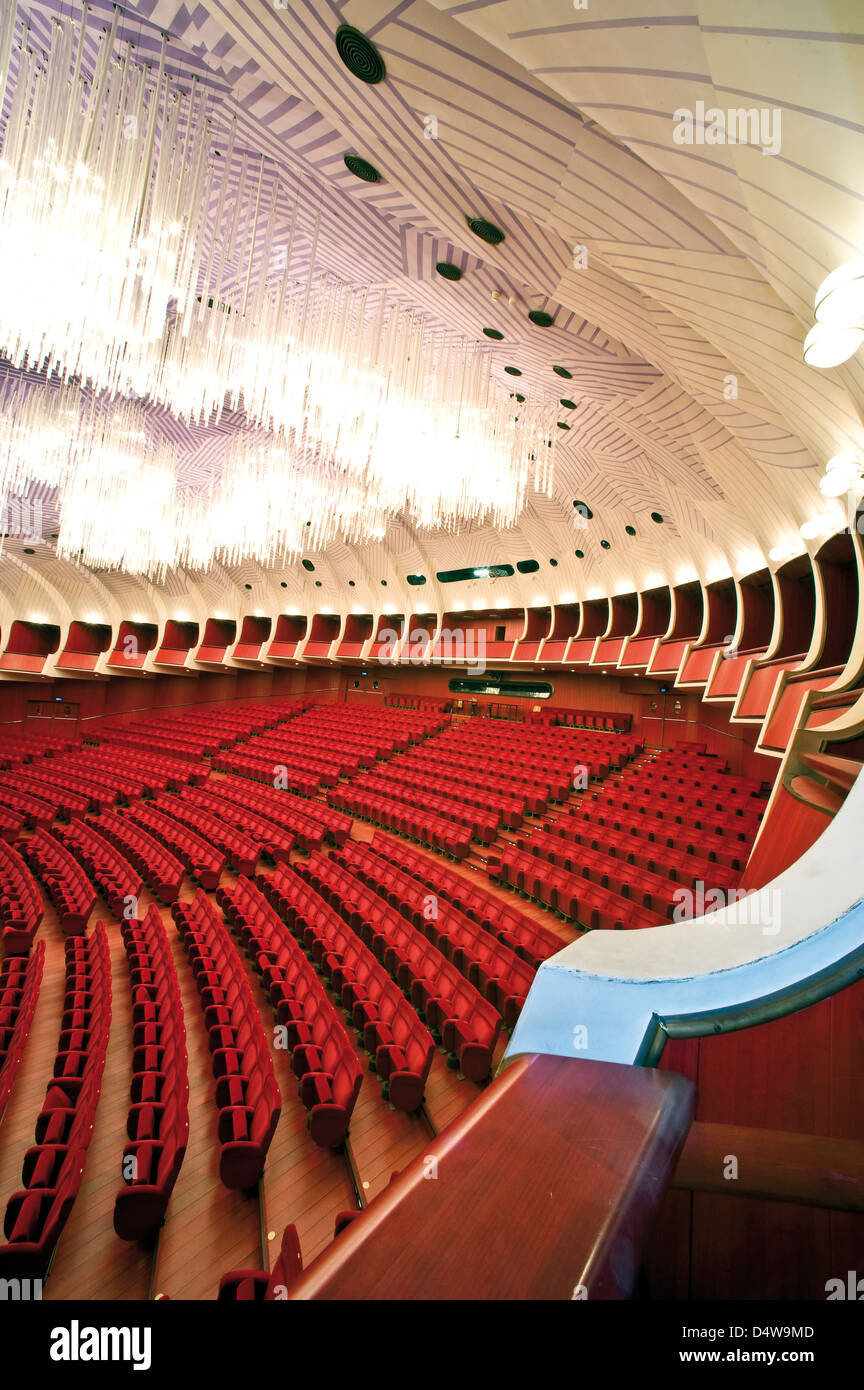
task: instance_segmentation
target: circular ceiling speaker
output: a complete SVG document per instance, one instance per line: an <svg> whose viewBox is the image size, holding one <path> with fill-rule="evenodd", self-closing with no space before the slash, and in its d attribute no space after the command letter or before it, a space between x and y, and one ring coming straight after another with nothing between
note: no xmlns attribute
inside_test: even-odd
<svg viewBox="0 0 864 1390"><path fill-rule="evenodd" d="M351 73L364 82L370 84L380 83L386 75L385 64L379 52L371 42L361 31L350 25L342 25L336 30L335 41L338 54Z"/></svg>
<svg viewBox="0 0 864 1390"><path fill-rule="evenodd" d="M625 531L628 535L632 536L636 536L636 528L629 524L625 526Z"/></svg>
<svg viewBox="0 0 864 1390"><path fill-rule="evenodd" d="M546 327L552 326L554 322L553 316L544 311L538 310L531 310L528 314L529 320L537 326Z"/></svg>
<svg viewBox="0 0 864 1390"><path fill-rule="evenodd" d="M499 245L505 238L505 234L494 224L484 219L468 217L467 223L470 230L481 239L491 245Z"/></svg>
<svg viewBox="0 0 864 1390"><path fill-rule="evenodd" d="M462 275L462 271L455 264L447 262L437 262L435 268L438 274L450 281L457 281L461 279Z"/></svg>
<svg viewBox="0 0 864 1390"><path fill-rule="evenodd" d="M381 175L373 165L357 154L345 154L344 159L345 165L352 174L364 181L372 183L381 182Z"/></svg>
<svg viewBox="0 0 864 1390"><path fill-rule="evenodd" d="M572 379L573 375L566 367L559 365L553 365L553 371L559 376L566 379Z"/></svg>
<svg viewBox="0 0 864 1390"><path fill-rule="evenodd" d="M498 330L493 328L486 327L482 330L484 335L493 340L499 341L503 340L504 336L503 333Z"/></svg>

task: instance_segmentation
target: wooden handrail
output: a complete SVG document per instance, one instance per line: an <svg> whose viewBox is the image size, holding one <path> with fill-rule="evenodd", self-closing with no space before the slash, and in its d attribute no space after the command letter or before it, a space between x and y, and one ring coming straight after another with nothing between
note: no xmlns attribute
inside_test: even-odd
<svg viewBox="0 0 864 1390"><path fill-rule="evenodd" d="M291 1300L518 1300L624 1299L632 1295L640 1267L642 1252L691 1123L696 1094L692 1082L672 1072L569 1058L531 1055L516 1061L353 1222L289 1289Z"/></svg>
<svg viewBox="0 0 864 1390"><path fill-rule="evenodd" d="M752 1197L851 1212L864 1212L864 1142L789 1132L701 1122L693 1123L671 1184L674 1188L744 1197Z"/></svg>

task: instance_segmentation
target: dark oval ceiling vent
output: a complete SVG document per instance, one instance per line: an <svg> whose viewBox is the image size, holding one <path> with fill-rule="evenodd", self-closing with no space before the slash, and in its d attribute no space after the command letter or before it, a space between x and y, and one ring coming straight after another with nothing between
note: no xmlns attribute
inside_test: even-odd
<svg viewBox="0 0 864 1390"><path fill-rule="evenodd" d="M470 230L485 242L491 245L498 245L506 238L502 230L489 221L481 218L472 218L468 217L467 223Z"/></svg>
<svg viewBox="0 0 864 1390"><path fill-rule="evenodd" d="M576 408L576 403L572 400L568 398L561 398L560 403L564 408L572 410Z"/></svg>
<svg viewBox="0 0 864 1390"><path fill-rule="evenodd" d="M491 339L498 341L502 341L504 337L503 333L496 329L488 327L483 328L484 335Z"/></svg>
<svg viewBox="0 0 864 1390"><path fill-rule="evenodd" d="M450 281L456 281L460 280L462 276L462 272L459 267L452 263L446 262L438 262L435 267L438 274Z"/></svg>
<svg viewBox="0 0 864 1390"><path fill-rule="evenodd" d="M381 174L372 164L358 155L350 153L344 156L344 162L349 171L357 177L367 182L376 183L381 181Z"/></svg>
<svg viewBox="0 0 864 1390"><path fill-rule="evenodd" d="M563 421L556 422L558 428L565 431L570 430L571 426Z"/></svg>
<svg viewBox="0 0 864 1390"><path fill-rule="evenodd" d="M537 326L546 327L552 326L554 322L554 317L547 312L539 310L531 310L528 314L529 320Z"/></svg>
<svg viewBox="0 0 864 1390"><path fill-rule="evenodd" d="M553 371L559 376L566 379L572 379L573 374L566 367L559 365L553 365Z"/></svg>
<svg viewBox="0 0 864 1390"><path fill-rule="evenodd" d="M504 368L505 372L511 375L516 376L522 376L522 370L514 366L509 365Z"/></svg>
<svg viewBox="0 0 864 1390"><path fill-rule="evenodd" d="M382 81L386 75L385 64L379 52L371 42L361 31L350 25L341 25L337 30L335 36L336 47L340 57L351 73L366 83L376 84Z"/></svg>

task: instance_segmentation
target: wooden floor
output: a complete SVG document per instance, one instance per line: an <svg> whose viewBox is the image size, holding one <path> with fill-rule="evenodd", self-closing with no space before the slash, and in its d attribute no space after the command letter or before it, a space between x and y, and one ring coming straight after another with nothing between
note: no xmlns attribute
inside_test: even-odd
<svg viewBox="0 0 864 1390"><path fill-rule="evenodd" d="M272 1050L282 1097L282 1111L267 1161L259 1197L230 1191L219 1182L214 1089L207 1039L194 979L167 908L157 903L172 946L185 1015L190 1083L190 1141L156 1249L120 1240L113 1231L114 1198L121 1185L120 1171L129 1101L132 1025L129 973L118 921L100 898L88 929L101 919L107 926L112 965L112 1024L100 1098L81 1189L60 1241L44 1298L136 1300L167 1294L173 1299L215 1299L220 1276L229 1269L269 1267L286 1223L296 1223L306 1265L332 1241L336 1214L358 1207L347 1155L317 1147L307 1135L306 1118L286 1051ZM351 1124L349 1142L363 1200L371 1201L391 1179L478 1096L479 1088L449 1069L442 1049L436 1051L426 1090L425 1113L407 1116L384 1102L376 1075L366 1071ZM47 901L39 935L46 943L44 976L29 1041L0 1130L0 1201L20 1187L22 1158L34 1139L34 1128L53 1065L61 1020L65 972L63 939L53 906ZM556 930L564 943L575 933L547 913L520 900L520 908ZM244 960L266 1029L272 1037L273 1013L253 971ZM459 869L468 876L478 874L494 896L511 897L487 881L480 865ZM375 828L355 821L353 835L359 840L370 840ZM156 901L146 888L139 901L139 916ZM186 878L180 896L192 897L196 885ZM494 1060L497 1066L507 1041L502 1037ZM226 870L221 881L229 885L235 876ZM442 860L429 852L431 868Z"/></svg>

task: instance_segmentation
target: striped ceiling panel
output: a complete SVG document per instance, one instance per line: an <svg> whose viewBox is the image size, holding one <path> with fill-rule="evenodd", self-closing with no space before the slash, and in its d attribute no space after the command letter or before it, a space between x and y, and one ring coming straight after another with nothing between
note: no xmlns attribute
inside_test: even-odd
<svg viewBox="0 0 864 1390"><path fill-rule="evenodd" d="M610 0L578 10L569 0L218 0L190 7L172 0L125 4L120 33L154 58L167 31L171 66L209 84L217 125L238 121L237 181L242 152L265 160L276 207L276 254L297 209L298 238L290 273L306 276L313 225L320 219L318 264L350 282L397 294L441 326L488 345L499 381L514 389L504 366L518 366L520 392L564 401L554 497L531 496L518 529L466 528L456 535L422 533L395 521L381 544L330 546L313 573L223 566L207 577L171 574L160 589L106 574L101 583L113 602L170 613L196 598L227 612L320 606L376 612L465 602L526 603L676 580L682 570L742 572L781 541L799 544L798 525L825 507L816 483L830 454L863 447L864 373L859 359L828 373L806 368L800 356L816 285L837 265L863 253L864 13L859 0L813 5L794 0L684 0L652 7L648 0ZM213 476L236 418L207 429L166 423L183 454L183 481L200 484ZM375 87L355 80L340 61L332 37L341 22L367 32L386 62L387 78ZM757 110L761 145L700 143L700 110ZM43 574L68 605L74 592L43 544L32 558L10 540L2 568L7 598L30 570ZM532 558L542 565L536 575L439 588L437 570ZM30 0L31 43L45 45L59 0ZM362 183L343 164L348 152L366 157L382 174L381 183ZM500 245L485 245L467 228L470 217L489 219L505 233ZM573 499L587 500L595 517L581 533L573 527ZM674 138L681 110L694 112L691 145ZM434 269L441 260L456 263L463 278L448 283ZM533 308L552 314L554 327L537 328L526 317ZM49 542L53 498L40 497ZM427 574L423 590L406 586L406 574ZM246 276L239 256L225 292ZM276 273L258 257L253 278ZM501 342L482 337L485 326L503 333ZM92 1L109 22L109 0Z"/></svg>

